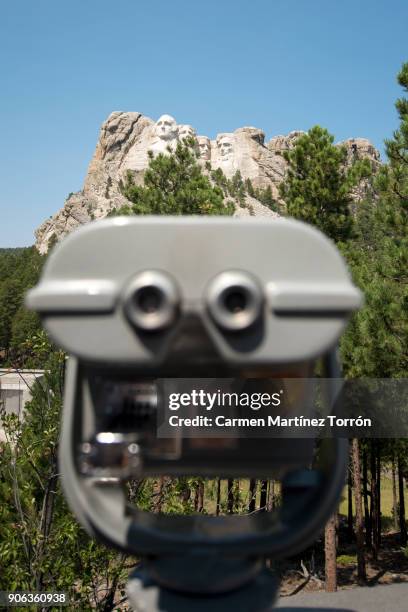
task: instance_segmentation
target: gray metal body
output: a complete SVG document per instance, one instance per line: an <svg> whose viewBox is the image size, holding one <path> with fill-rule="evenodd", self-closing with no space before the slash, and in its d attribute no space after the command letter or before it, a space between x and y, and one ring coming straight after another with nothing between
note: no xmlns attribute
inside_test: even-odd
<svg viewBox="0 0 408 612"><path fill-rule="evenodd" d="M278 473L283 479L283 508L277 513L227 517L150 515L128 507L123 483L126 478L154 474L154 464L149 463L149 442L104 429L98 431L98 410L92 389L96 380L111 379L119 386L125 375L135 380L168 377L268 376L282 371L310 375L316 359L325 355L325 376L337 378L335 346L351 312L360 307L361 295L352 283L343 260L333 244L318 231L294 220L239 220L224 218L125 217L93 222L70 235L49 257L40 284L28 293L27 305L38 312L53 340L71 354L67 370L60 450L61 481L69 504L86 530L111 546L146 558L144 571L160 588L179 592L169 610L181 608L177 601L184 598L192 611L198 594L212 593L213 597L239 599L238 590L248 586L249 598L256 581L265 585L266 600L272 601L276 588L260 573L264 555L279 557L293 554L312 542L335 507L343 485L347 456L347 440L324 440L319 451L319 462L311 469L314 441L291 441L282 447L264 440L266 465L262 475ZM102 472L81 472L79 455L94 452L108 463L120 450L119 465L126 464L126 471L111 470L112 477L94 477ZM195 464L205 476L206 454L190 465L181 445L177 466L165 457L157 464L164 473L177 474ZM138 577L129 592L144 588L146 580ZM236 473L252 456L238 456ZM219 470L223 471L221 451Z"/></svg>
<svg viewBox="0 0 408 612"><path fill-rule="evenodd" d="M223 363L238 366L267 366L305 361L318 357L335 344L343 329L348 315L361 305L361 295L351 282L344 262L334 245L318 231L303 223L292 220L237 220L226 218L119 217L88 224L70 235L57 247L47 262L40 284L28 293L27 305L41 314L47 330L56 343L81 360L114 364L126 364L145 369L159 367L174 350L176 341L180 343L184 327L195 316L202 325ZM141 274L148 270L162 272L173 280L180 296L179 315L171 326L161 331L159 343L140 335L129 322L124 307L129 285ZM211 286L220 274L232 271L243 272L259 286L262 293L262 314L257 325L234 336L227 330L221 330L209 312L208 299L211 294ZM186 363L197 358L192 347Z"/></svg>

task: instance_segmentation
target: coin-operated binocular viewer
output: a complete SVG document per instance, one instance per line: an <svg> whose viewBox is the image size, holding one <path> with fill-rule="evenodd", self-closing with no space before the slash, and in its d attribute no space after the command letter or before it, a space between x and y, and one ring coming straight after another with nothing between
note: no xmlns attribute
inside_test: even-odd
<svg viewBox="0 0 408 612"><path fill-rule="evenodd" d="M276 593L276 584L263 563L265 556L277 558L294 554L313 541L336 506L343 485L347 455L346 440L324 439L317 448L315 439L271 439L267 437L158 437L158 407L163 400L156 385L157 379L222 378L241 380L314 377L316 362L321 359L323 377L337 378L335 347L351 312L359 307L361 299L335 246L316 229L293 220L169 217L119 217L91 223L68 236L49 257L40 283L28 293L27 305L39 313L51 338L68 352L60 452L61 483L71 508L89 534L122 551L142 557L142 567L128 583L129 597L134 610L251 610L269 610ZM127 504L126 481L159 475L180 476L279 478L282 482L282 502L276 511L229 516L188 515L179 516L144 513Z"/></svg>

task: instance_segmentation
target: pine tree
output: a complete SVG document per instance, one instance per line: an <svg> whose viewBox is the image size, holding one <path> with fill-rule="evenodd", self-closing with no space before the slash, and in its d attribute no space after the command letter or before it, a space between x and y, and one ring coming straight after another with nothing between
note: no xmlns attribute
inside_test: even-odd
<svg viewBox="0 0 408 612"><path fill-rule="evenodd" d="M168 154L160 154L156 157L149 151L149 164L144 176L144 186L137 185L130 171L122 189L123 195L129 200L129 204L111 213L126 215L132 214L173 215L233 215L234 207L232 201L226 200L223 191L218 184L213 185L209 177L204 174L197 160L197 154L193 138L186 138L182 143L178 143L174 152L169 149Z"/></svg>
<svg viewBox="0 0 408 612"><path fill-rule="evenodd" d="M255 197L265 206L276 212L280 212L280 205L273 197L271 186L269 186L263 189L260 188L255 191Z"/></svg>
<svg viewBox="0 0 408 612"><path fill-rule="evenodd" d="M399 98L395 105L400 121L399 129L394 132L393 139L385 140L385 149L389 162L383 169L379 176L376 184L381 196L381 206L378 207L377 214L378 221L383 228L384 236L381 246L382 256L382 273L383 277L406 285L408 278L408 98ZM397 77L399 83L408 94L408 62L403 65ZM405 292L405 315L407 312L407 296Z"/></svg>
<svg viewBox="0 0 408 612"><path fill-rule="evenodd" d="M355 315L342 341L343 362L348 375L356 377L391 378L406 377L408 369L408 297L407 286L408 250L408 99L402 98L395 103L400 119L400 128L394 132L394 138L385 141L388 164L382 168L374 184L379 195L378 201L362 204L357 213L354 238L346 253L355 281L365 294L366 307ZM398 77L399 84L408 92L408 63L405 63Z"/></svg>
<svg viewBox="0 0 408 612"><path fill-rule="evenodd" d="M37 282L45 257L40 255L34 246L28 248L6 249L0 249L0 350L4 350L4 361L8 364L10 357L10 347L16 354L19 341L23 339L24 333L37 332L40 328L39 317L25 310L23 303L25 291Z"/></svg>
<svg viewBox="0 0 408 612"><path fill-rule="evenodd" d="M317 227L336 242L341 242L350 238L352 227L351 207L352 199L351 193L353 188L363 176L368 176L370 172L368 161L355 161L350 167L346 163L347 152L345 146L337 146L333 144L334 138L327 130L319 126L315 126L306 133L298 138L293 149L283 152L284 157L288 163L288 172L286 180L282 182L279 188L281 197L285 200L288 215L305 221Z"/></svg>

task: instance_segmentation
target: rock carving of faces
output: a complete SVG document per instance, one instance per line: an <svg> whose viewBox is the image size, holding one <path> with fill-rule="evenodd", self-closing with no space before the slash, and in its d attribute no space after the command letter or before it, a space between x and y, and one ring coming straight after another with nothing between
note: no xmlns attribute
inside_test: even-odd
<svg viewBox="0 0 408 612"><path fill-rule="evenodd" d="M178 129L178 131L179 139L182 140L189 137L194 137L196 136L196 132L194 128L190 125L180 125Z"/></svg>
<svg viewBox="0 0 408 612"><path fill-rule="evenodd" d="M177 130L178 132L176 121L172 116L166 114L161 116L158 120L155 125L155 132L157 136L164 140L169 140L173 139L177 137Z"/></svg>
<svg viewBox="0 0 408 612"><path fill-rule="evenodd" d="M225 159L231 157L233 153L233 144L232 137L226 134L224 135L220 135L217 139L217 144L221 157Z"/></svg>
<svg viewBox="0 0 408 612"><path fill-rule="evenodd" d="M199 155L201 159L208 160L210 159L211 155L211 149L210 140L208 137L204 136L199 136L197 140L198 140Z"/></svg>

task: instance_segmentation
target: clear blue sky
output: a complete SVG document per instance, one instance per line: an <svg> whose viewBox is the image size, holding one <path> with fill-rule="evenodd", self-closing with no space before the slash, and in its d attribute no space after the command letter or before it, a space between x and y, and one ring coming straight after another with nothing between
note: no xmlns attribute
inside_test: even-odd
<svg viewBox="0 0 408 612"><path fill-rule="evenodd" d="M139 111L155 119L163 113L173 114L179 123L189 123L210 136L246 125L261 127L268 138L297 129L306 130L316 123L328 128L338 141L352 136L368 138L381 150L383 141L398 125L393 103L401 93L395 78L403 61L408 61L408 0L184 0L65 0L2 0L0 23L0 113L3 118L0 155L0 247L32 245L34 229L62 206L67 193L81 189L102 121L114 110Z"/></svg>

